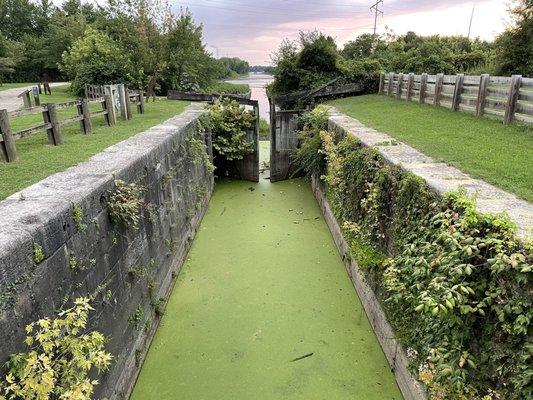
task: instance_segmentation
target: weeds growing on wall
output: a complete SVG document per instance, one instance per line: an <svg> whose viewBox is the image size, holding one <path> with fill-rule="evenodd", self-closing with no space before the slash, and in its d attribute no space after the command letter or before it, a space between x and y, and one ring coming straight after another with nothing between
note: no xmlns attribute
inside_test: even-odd
<svg viewBox="0 0 533 400"><path fill-rule="evenodd" d="M128 228L138 229L140 220L142 215L141 211L144 201L141 196L145 189L145 188L134 183L127 184L120 180L115 181L115 187L114 191L110 193L107 206L111 220L114 224L122 224Z"/></svg>
<svg viewBox="0 0 533 400"><path fill-rule="evenodd" d="M396 167L388 165L376 150L362 146L355 138L325 131L323 123L313 127L313 113L303 125L300 137L302 144L295 157L304 171L325 180L327 196L356 260L372 280L395 332L408 351L415 372L426 385L432 399L533 399L533 343L532 272L533 264L532 247L519 241L515 234L515 228L507 216L482 214L476 210L474 201L461 192L450 193L441 198L432 193L421 179Z"/></svg>
<svg viewBox="0 0 533 400"><path fill-rule="evenodd" d="M54 319L45 318L27 326L25 343L29 348L29 352L13 355L5 365L6 375L0 379L0 400L45 399L66 399L89 400L93 393L93 387L99 383L95 378L95 372L101 373L107 370L111 364L112 356L104 350L105 337L97 331L85 332L89 313L92 309L87 298L78 298L75 302L75 306L62 312Z"/></svg>

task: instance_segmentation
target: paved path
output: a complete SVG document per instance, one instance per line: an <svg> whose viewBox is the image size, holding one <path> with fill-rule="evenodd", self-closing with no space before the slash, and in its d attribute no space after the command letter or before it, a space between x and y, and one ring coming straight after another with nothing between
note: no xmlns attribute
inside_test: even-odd
<svg viewBox="0 0 533 400"><path fill-rule="evenodd" d="M218 183L206 214L185 264L180 274L132 395L132 400L260 400L326 399L345 400L398 400L402 398L389 367L355 292L307 181L298 179L273 184L262 178L259 184L239 181Z"/></svg>
<svg viewBox="0 0 533 400"><path fill-rule="evenodd" d="M32 88L32 86L28 86L26 87L21 87L12 89L2 90L0 92L0 109L6 109L9 111L13 111L23 107L23 103L22 99L17 97L21 93L24 91ZM56 82L50 84L52 88L55 86L59 86L67 84L66 82Z"/></svg>

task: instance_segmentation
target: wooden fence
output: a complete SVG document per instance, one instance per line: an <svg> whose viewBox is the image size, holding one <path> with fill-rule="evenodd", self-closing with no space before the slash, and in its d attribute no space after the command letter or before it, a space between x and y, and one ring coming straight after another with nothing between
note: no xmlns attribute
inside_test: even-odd
<svg viewBox="0 0 533 400"><path fill-rule="evenodd" d="M403 74L387 73L380 76L379 93L385 94L409 101L413 101L447 107L455 111L469 112L478 116L489 115L499 118L506 124L517 121L533 124L533 78L525 78L519 75L509 77L491 76L487 74L479 76L470 76L462 74L455 75Z"/></svg>
<svg viewBox="0 0 533 400"><path fill-rule="evenodd" d="M91 118L103 116L107 125L111 126L116 124L116 115L111 95L105 95L102 97L89 100L85 98L63 103L49 103L43 106L37 106L10 112L6 110L0 110L0 158L7 162L15 162L18 158L15 141L42 131L47 131L49 144L57 146L63 144L60 127L70 124L80 122L80 130L82 134L89 134L92 130L92 123ZM15 132L11 130L10 118L36 114L42 113L43 119L42 124ZM136 105L138 114L144 114L144 98L143 93L140 89L139 91L129 92L126 98L126 119L131 119L132 115L131 108L132 104ZM58 110L64 109L76 106L77 111L77 115L61 120L59 118L57 114ZM101 104L102 111L91 112L88 105L92 103Z"/></svg>

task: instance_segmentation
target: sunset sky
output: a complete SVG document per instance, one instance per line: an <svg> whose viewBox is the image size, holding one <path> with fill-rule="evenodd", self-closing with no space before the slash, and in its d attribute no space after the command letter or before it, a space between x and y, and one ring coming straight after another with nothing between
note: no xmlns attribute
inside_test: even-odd
<svg viewBox="0 0 533 400"><path fill-rule="evenodd" d="M253 1L235 0L190 0L182 1L170 0L173 9L178 12L180 7L188 7L192 12L196 20L204 24L204 34L209 50L216 56L237 56L247 60L252 64L270 64L270 53L277 49L283 38L296 38L299 31L317 29L336 38L338 43L342 44L360 34L372 32L374 19L369 7L375 0L257 0ZM411 30L419 34L467 35L471 11L475 7L471 36L491 39L504 30L505 26L510 22L507 10L511 1L504 0L384 0L383 6L384 16L378 18L378 33L384 33L387 27L395 33L401 34Z"/></svg>

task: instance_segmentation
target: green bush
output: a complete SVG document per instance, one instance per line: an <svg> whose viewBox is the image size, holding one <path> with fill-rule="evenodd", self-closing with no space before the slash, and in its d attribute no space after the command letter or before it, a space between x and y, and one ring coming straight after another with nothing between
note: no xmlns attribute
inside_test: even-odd
<svg viewBox="0 0 533 400"><path fill-rule="evenodd" d="M514 226L506 216L482 214L476 211L474 203L463 193L452 193L440 198L430 191L423 180L396 167L390 166L375 149L364 147L354 138L315 129L315 133L302 136L302 149L313 148L297 160L308 173L321 174L320 168L312 168L326 160L325 177L327 196L352 251L352 256L366 272L375 287L397 336L408 350L414 370L427 387L432 399L524 399L533 397L531 364L533 357L532 324L532 279L533 259L531 247L520 242L516 236ZM321 140L319 150L316 142L317 132Z"/></svg>
<svg viewBox="0 0 533 400"><path fill-rule="evenodd" d="M250 154L253 150L253 143L246 139L246 135L249 130L253 128L255 121L255 117L253 113L246 110L235 101L227 98L221 98L215 101L213 105L209 106L209 118L207 122L212 131L213 139L213 147L218 157L222 158L226 161L231 161L243 159L245 155Z"/></svg>
<svg viewBox="0 0 533 400"><path fill-rule="evenodd" d="M69 51L63 53L62 58L61 70L68 76L72 83L71 85L72 91L78 95L83 95L86 84L110 84L123 83L138 87L141 85L141 72L136 70L127 53L114 41L104 33L87 27L83 37L76 40Z"/></svg>
<svg viewBox="0 0 533 400"><path fill-rule="evenodd" d="M107 205L111 221L115 224L122 224L128 228L138 229L142 214L141 209L144 204L144 201L141 196L145 189L145 188L134 183L127 184L121 180L117 180L115 183L115 187L114 191L110 193Z"/></svg>

